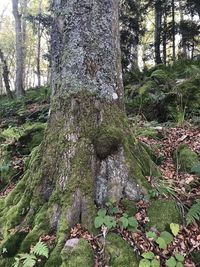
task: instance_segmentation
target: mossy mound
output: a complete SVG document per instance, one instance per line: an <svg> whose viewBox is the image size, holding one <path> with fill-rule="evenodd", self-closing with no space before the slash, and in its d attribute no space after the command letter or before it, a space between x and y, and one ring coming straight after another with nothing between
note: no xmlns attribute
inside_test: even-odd
<svg viewBox="0 0 200 267"><path fill-rule="evenodd" d="M152 201L150 206L147 211L147 214L149 218L149 222L147 225L147 230L149 230L151 228L155 228L159 231L164 231L168 227L170 223L175 223L179 224L181 223L181 219L180 214L175 201L173 200L164 199L160 199L158 200L154 200Z"/></svg>
<svg viewBox="0 0 200 267"><path fill-rule="evenodd" d="M34 88L27 90L25 96L20 99L21 100L16 99L12 100L7 97L6 95L0 96L0 120L1 122L1 118L8 119L9 119L14 116L19 117L23 116L24 112L28 112L26 111L29 110L29 105L35 103L40 104L45 103L49 103L50 95L50 91L48 87L41 87L39 88ZM36 112L34 111L33 110L32 114ZM44 112L44 111L45 110L41 111Z"/></svg>
<svg viewBox="0 0 200 267"><path fill-rule="evenodd" d="M111 154L117 150L122 143L123 137L123 132L120 128L114 127L105 126L101 126L97 129L96 134L93 138L93 142L97 156L101 159L104 159Z"/></svg>
<svg viewBox="0 0 200 267"><path fill-rule="evenodd" d="M196 251L192 252L192 258L194 262L196 267L200 267L200 250L198 251Z"/></svg>
<svg viewBox="0 0 200 267"><path fill-rule="evenodd" d="M30 153L34 147L38 146L41 142L43 138L44 131L46 127L46 123L41 123L38 122L34 123L26 123L19 127L10 127L4 130L0 133L0 137L1 136L6 139L7 142L9 143L8 150L16 151L24 155L30 154Z"/></svg>
<svg viewBox="0 0 200 267"><path fill-rule="evenodd" d="M186 145L182 145L178 147L178 148L174 153L174 159L175 163L180 170L180 171L187 172L191 172L192 168L197 165L199 164L198 154L193 151Z"/></svg>
<svg viewBox="0 0 200 267"><path fill-rule="evenodd" d="M67 247L65 246L61 253L62 260L62 264L61 267L76 267L80 266L89 267L93 267L94 265L94 255L91 247L87 241L82 239L78 242L78 244L73 247Z"/></svg>
<svg viewBox="0 0 200 267"><path fill-rule="evenodd" d="M138 267L139 265L133 250L121 237L116 234L108 234L107 239L106 249L107 257L107 261L108 261L107 265L110 267Z"/></svg>
<svg viewBox="0 0 200 267"><path fill-rule="evenodd" d="M123 207L125 208L125 212L130 216L134 216L137 212L137 208L135 203L134 202L129 200L130 199L124 198L121 203L122 203Z"/></svg>

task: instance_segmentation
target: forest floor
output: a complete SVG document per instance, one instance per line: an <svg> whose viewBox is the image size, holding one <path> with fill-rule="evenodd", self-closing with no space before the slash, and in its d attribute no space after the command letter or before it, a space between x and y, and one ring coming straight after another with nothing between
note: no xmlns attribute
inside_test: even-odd
<svg viewBox="0 0 200 267"><path fill-rule="evenodd" d="M119 228L111 230L121 235L131 246L132 246L139 256L144 252L152 251L162 263L166 259L173 255L174 251L179 252L185 256L185 262L184 266L189 267L197 267L192 260L191 255L193 251L200 250L200 228L198 224L194 223L189 226L182 224L179 232L170 245L164 251L157 246L152 238L148 238L145 231L145 225L148 221L147 209L150 204L150 200L156 198L171 198L176 200L180 207L183 219L188 208L194 200L200 198L200 179L197 175L187 172L181 172L178 166L174 160L174 153L180 145L187 145L193 151L199 155L200 151L200 131L198 127L186 123L180 127L173 124L170 126L153 126L154 135L146 135L146 131L152 128L147 122L140 122L140 126L136 126L136 131L140 130L140 134L138 135L138 139L152 148L154 152L155 157L161 160L158 165L163 176L163 185L171 194L167 195L165 190L163 193L156 189L160 186L157 180L150 176L145 178L152 184L152 189L148 194L148 199L144 199L136 203L137 209L135 216L139 224L138 231L133 233ZM5 117L1 113L0 121L0 128L1 146L11 146L17 148L20 138L5 138L2 134L5 130L20 127L28 123L45 123L47 116L49 103L47 99L43 98L39 100L27 101L23 107L19 106L16 111L10 115L8 111L14 107L9 105L6 110L7 114ZM22 177L25 169L25 164L26 154L22 154L15 148L11 154L8 164L14 170L12 177L9 177L7 183L1 186L4 180L4 176L5 166L0 166L1 170L0 189L0 198L4 198L12 191L16 184ZM71 238L84 238L91 244L95 252L96 262L95 267L105 266L103 257L104 251L102 244L99 240L99 236L97 237L89 233L78 225L71 230ZM48 242L54 240L54 236L46 236L41 239Z"/></svg>

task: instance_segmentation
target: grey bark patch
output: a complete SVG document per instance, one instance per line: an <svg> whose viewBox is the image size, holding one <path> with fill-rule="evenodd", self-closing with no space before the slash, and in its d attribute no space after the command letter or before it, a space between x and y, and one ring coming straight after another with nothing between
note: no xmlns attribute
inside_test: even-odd
<svg viewBox="0 0 200 267"><path fill-rule="evenodd" d="M81 213L82 206L81 193L79 189L74 193L73 199L73 203L67 214L67 218L66 218L71 228L78 223L80 223Z"/></svg>
<svg viewBox="0 0 200 267"><path fill-rule="evenodd" d="M57 204L55 204L53 208L52 216L50 218L50 231L52 232L56 232L60 219L61 213L61 207Z"/></svg>
<svg viewBox="0 0 200 267"><path fill-rule="evenodd" d="M106 159L100 162L100 167L97 175L96 188L96 200L97 204L101 205L107 200L109 199L115 202L119 202L121 198L125 195L132 200L137 200L141 198L141 192L139 186L135 183L129 181L129 174L127 166L123 148L122 147L119 151L106 158Z"/></svg>

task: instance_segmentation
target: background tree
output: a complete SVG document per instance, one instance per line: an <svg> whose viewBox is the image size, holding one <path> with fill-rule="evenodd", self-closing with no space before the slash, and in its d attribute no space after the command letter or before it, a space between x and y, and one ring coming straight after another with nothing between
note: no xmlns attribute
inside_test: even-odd
<svg viewBox="0 0 200 267"><path fill-rule="evenodd" d="M10 88L10 84L9 73L7 62L5 58L2 50L0 48L0 59L2 63L3 73L3 78L7 94L12 100L13 96L13 95Z"/></svg>
<svg viewBox="0 0 200 267"><path fill-rule="evenodd" d="M24 95L24 59L25 61L24 55L25 57L24 50L24 43L25 31L23 32L25 29L24 25L22 25L22 14L20 13L19 6L19 1L17 0L12 0L13 9L13 13L15 20L16 43L16 74L15 85L16 95L18 99Z"/></svg>

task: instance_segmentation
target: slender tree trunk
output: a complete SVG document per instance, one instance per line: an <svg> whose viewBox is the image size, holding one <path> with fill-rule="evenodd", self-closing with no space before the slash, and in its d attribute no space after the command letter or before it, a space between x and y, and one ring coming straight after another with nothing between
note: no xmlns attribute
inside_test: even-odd
<svg viewBox="0 0 200 267"><path fill-rule="evenodd" d="M16 41L16 72L15 85L16 95L18 99L24 95L24 55L23 51L24 41L22 27L22 20L21 15L19 12L18 0L12 0L13 10L13 14L15 19L15 23Z"/></svg>
<svg viewBox="0 0 200 267"><path fill-rule="evenodd" d="M187 46L185 40L185 35L184 33L180 34L182 35L182 51L181 55L183 58L187 58ZM180 18L180 23L184 21L183 6L183 2L181 1L179 2Z"/></svg>
<svg viewBox="0 0 200 267"><path fill-rule="evenodd" d="M124 196L132 200L139 200L142 193L141 188L147 183L144 177L144 169L152 169L149 164L149 157L142 146L136 146L134 138L129 131L126 116L124 111L122 78L118 22L118 1L114 0L70 0L60 1L54 0L52 6L54 17L52 33L52 95L50 116L44 141L41 145L32 155L28 171L8 198L0 208L0 224L4 228L0 230L4 240L0 245L8 249L5 255L15 256L20 246L20 251L26 251L41 235L52 234L56 235L55 245L44 267L59 267L68 266L66 257L62 256L70 228L79 223L91 231L95 214L95 203L101 205L108 200L119 202ZM29 229L20 241L15 237L25 229ZM9 248L8 242L17 245ZM4 262L4 267L11 267ZM10 227L16 230L9 232Z"/></svg>
<svg viewBox="0 0 200 267"><path fill-rule="evenodd" d="M8 68L7 63L2 50L0 48L0 59L2 63L3 73L3 78L6 90L7 95L12 99L13 97L13 95L10 88L9 73L9 72Z"/></svg>
<svg viewBox="0 0 200 267"><path fill-rule="evenodd" d="M166 33L167 25L167 18L166 3L165 5L164 10L164 14L163 18L164 16L163 29L163 62L166 66L167 62L167 31Z"/></svg>
<svg viewBox="0 0 200 267"><path fill-rule="evenodd" d="M155 7L155 45L155 62L156 64L160 64L162 63L161 54L160 45L161 47L161 37L162 19L162 9L161 2L158 0L156 0Z"/></svg>
<svg viewBox="0 0 200 267"><path fill-rule="evenodd" d="M174 63L176 59L176 39L175 24L175 0L172 0L172 47L173 51L172 56Z"/></svg>
<svg viewBox="0 0 200 267"><path fill-rule="evenodd" d="M37 71L38 87L42 86L41 85L41 65L40 67L41 63L41 46L42 30L42 26L40 21L41 17L40 19L42 12L42 0L39 0L38 6L38 10L39 20L37 36L38 40L37 49Z"/></svg>

